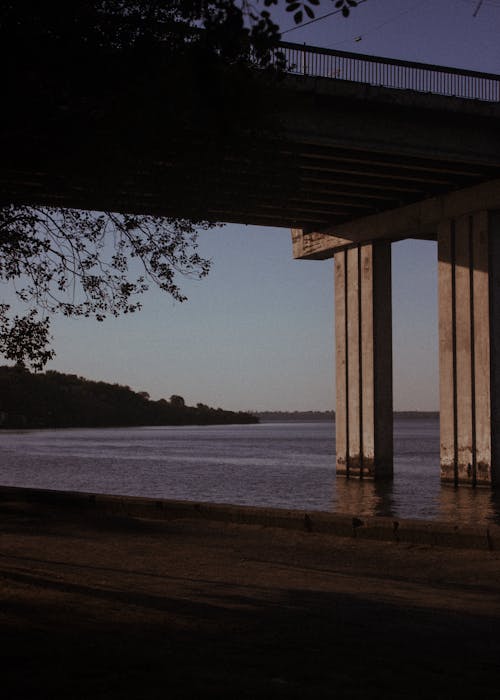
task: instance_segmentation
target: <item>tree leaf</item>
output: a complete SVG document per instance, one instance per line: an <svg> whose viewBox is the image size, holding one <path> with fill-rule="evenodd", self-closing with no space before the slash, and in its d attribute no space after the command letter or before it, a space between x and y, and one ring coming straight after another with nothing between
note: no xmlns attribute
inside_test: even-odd
<svg viewBox="0 0 500 700"><path fill-rule="evenodd" d="M300 24L302 22L303 18L303 12L300 10L294 14L294 20L296 24Z"/></svg>
<svg viewBox="0 0 500 700"><path fill-rule="evenodd" d="M291 2L286 8L287 12L292 12L296 10L300 7L301 3L299 2Z"/></svg>
<svg viewBox="0 0 500 700"><path fill-rule="evenodd" d="M314 12L313 11L308 5L304 5L304 9L309 18L313 19L315 16Z"/></svg>

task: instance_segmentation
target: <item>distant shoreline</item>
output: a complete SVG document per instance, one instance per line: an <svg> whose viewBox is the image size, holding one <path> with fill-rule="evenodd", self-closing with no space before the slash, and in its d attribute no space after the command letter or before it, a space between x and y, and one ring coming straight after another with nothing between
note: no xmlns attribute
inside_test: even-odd
<svg viewBox="0 0 500 700"><path fill-rule="evenodd" d="M256 424L259 419L249 413L229 411L199 403L194 406L188 406L181 395L173 395L168 399L152 400L147 392L136 392L128 386L86 379L77 375L65 374L51 370L44 373L34 374L20 367L0 366L0 429L28 429L91 428L188 425Z"/></svg>
<svg viewBox="0 0 500 700"><path fill-rule="evenodd" d="M262 423L279 422L329 422L335 420L335 411L306 411L302 412L298 411L291 412L281 411L258 412L252 411L252 415L257 416ZM405 419L439 419L439 411L394 411L394 418Z"/></svg>

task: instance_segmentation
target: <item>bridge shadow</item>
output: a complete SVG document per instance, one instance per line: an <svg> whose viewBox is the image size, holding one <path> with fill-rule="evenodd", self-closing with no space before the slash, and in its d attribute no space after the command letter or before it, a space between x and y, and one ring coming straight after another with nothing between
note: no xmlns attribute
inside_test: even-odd
<svg viewBox="0 0 500 700"><path fill-rule="evenodd" d="M4 664L3 687L8 698L34 697L50 699L127 698L255 698L259 697L298 698L364 697L369 698L422 698L431 687L434 697L458 697L465 689L469 695L477 691L485 698L495 697L499 642L488 633L499 623L496 615L457 615L447 611L385 603L357 595L326 591L270 589L259 595L216 582L216 588L204 590L200 601L195 594L150 596L116 587L104 592L95 584L62 587L50 579L31 582L39 593L35 610L25 591L4 610L6 635L0 643Z"/></svg>

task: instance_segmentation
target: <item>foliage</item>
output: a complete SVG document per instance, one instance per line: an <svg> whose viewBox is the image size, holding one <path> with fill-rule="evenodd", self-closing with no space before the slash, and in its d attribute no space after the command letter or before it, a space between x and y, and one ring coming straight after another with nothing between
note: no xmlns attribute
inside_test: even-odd
<svg viewBox="0 0 500 700"><path fill-rule="evenodd" d="M34 308L24 317L8 318L9 305L0 304L0 351L8 358L21 365L28 363L33 369L41 369L53 353L46 347L49 340L49 321L47 316L38 319L37 310L47 313L60 312L67 316L93 316L100 322L109 314L132 313L141 307L137 298L152 282L179 302L185 300L177 281L177 275L203 277L208 274L210 262L197 253L197 228L209 228L208 222L91 212L63 209L11 206L0 210L0 280L7 282L20 280L22 284L15 289L21 301ZM139 263L136 275L132 269L134 261Z"/></svg>
<svg viewBox="0 0 500 700"><path fill-rule="evenodd" d="M202 404L192 407L186 406L182 397L172 396L170 401L163 399L153 401L143 392L135 393L129 386L92 381L77 376L51 371L34 374L20 368L0 366L0 427L13 428L93 427L147 425L171 425L249 423L255 423L259 420L248 413L227 411L211 408Z"/></svg>
<svg viewBox="0 0 500 700"><path fill-rule="evenodd" d="M33 309L23 316L16 315L9 316L10 305L0 303L0 353L20 367L24 367L27 363L36 370L40 370L56 354L48 346L50 340L49 333L49 322L47 318L37 319L37 310Z"/></svg>
<svg viewBox="0 0 500 700"><path fill-rule="evenodd" d="M310 20L315 18L315 13L312 6L320 6L320 0L307 0L304 2L297 0L286 0L286 11L294 13L294 20L298 25L308 18ZM340 10L343 16L347 18L350 14L351 8L357 7L358 3L357 0L333 0L336 8ZM264 0L265 6L278 5L278 0Z"/></svg>

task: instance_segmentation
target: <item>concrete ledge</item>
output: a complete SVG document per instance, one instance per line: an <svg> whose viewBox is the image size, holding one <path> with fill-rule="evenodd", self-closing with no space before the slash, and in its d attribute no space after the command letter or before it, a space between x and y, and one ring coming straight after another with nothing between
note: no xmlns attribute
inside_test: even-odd
<svg viewBox="0 0 500 700"><path fill-rule="evenodd" d="M467 549L500 550L500 526L485 523L476 527L464 526L446 522L379 517L369 517L314 511L279 509L185 501L163 500L136 497L0 486L0 513L5 507L25 505L58 507L62 513L80 514L88 516L137 518L158 520L199 519L218 522L281 528L368 540L385 541Z"/></svg>

